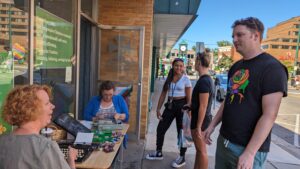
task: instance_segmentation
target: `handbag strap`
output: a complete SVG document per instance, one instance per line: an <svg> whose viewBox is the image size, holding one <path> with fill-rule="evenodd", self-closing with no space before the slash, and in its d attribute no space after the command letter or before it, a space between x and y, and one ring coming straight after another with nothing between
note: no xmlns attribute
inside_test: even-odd
<svg viewBox="0 0 300 169"><path fill-rule="evenodd" d="M173 83L170 84L171 90L171 103L173 101L174 93L176 87L177 81L174 86L173 88L171 84Z"/></svg>

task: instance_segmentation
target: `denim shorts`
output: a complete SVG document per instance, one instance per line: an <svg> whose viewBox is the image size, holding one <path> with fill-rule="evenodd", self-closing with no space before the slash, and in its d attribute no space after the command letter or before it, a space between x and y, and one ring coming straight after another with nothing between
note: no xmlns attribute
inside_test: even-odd
<svg viewBox="0 0 300 169"><path fill-rule="evenodd" d="M219 135L217 143L216 157L215 160L215 169L236 169L237 167L238 159L239 157L243 152L245 148L245 147L235 144L224 138L220 135ZM268 152L257 152L254 159L253 169L264 169L264 162L266 161L267 153Z"/></svg>

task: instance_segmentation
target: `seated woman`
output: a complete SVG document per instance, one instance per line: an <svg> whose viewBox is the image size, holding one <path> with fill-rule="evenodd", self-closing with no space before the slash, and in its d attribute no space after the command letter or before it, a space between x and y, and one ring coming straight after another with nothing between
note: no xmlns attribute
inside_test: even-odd
<svg viewBox="0 0 300 169"><path fill-rule="evenodd" d="M19 168L28 169L36 168L45 169L66 169L75 168L75 160L77 156L77 150L69 147L69 153L68 160L66 161L63 154L58 147L57 143L39 134L41 129L51 122L52 112L53 114L54 105L50 102L49 97L51 94L50 88L46 86L34 85L24 85L26 86L21 86L14 89L9 93L2 108L3 118L8 124L16 126L13 132L0 136L0 168L11 169Z"/></svg>
<svg viewBox="0 0 300 169"><path fill-rule="evenodd" d="M127 104L121 95L114 95L115 88L114 84L110 81L104 81L101 85L99 91L99 96L94 96L89 102L84 112L84 120L88 120L90 121L94 119L111 119L120 120L123 122L128 122L129 116Z"/></svg>

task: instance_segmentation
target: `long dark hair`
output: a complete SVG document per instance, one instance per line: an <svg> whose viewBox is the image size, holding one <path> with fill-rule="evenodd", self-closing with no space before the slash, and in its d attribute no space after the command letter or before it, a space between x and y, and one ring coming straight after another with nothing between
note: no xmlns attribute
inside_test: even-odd
<svg viewBox="0 0 300 169"><path fill-rule="evenodd" d="M171 83L174 77L174 68L173 68L176 62L180 62L184 63L184 62L183 60L179 58L175 58L172 63L172 68L169 70L168 75L163 87L163 91L167 91L168 90Z"/></svg>

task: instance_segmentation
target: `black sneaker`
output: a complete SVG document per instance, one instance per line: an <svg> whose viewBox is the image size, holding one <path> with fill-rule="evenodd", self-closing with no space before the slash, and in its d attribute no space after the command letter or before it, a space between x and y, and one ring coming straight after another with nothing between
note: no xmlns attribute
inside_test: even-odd
<svg viewBox="0 0 300 169"><path fill-rule="evenodd" d="M185 159L183 156L180 156L176 158L177 159L173 161L172 166L172 167L177 168L179 168L185 165L186 164Z"/></svg>
<svg viewBox="0 0 300 169"><path fill-rule="evenodd" d="M146 155L146 159L151 160L163 160L163 155L161 151L157 151L150 153Z"/></svg>

